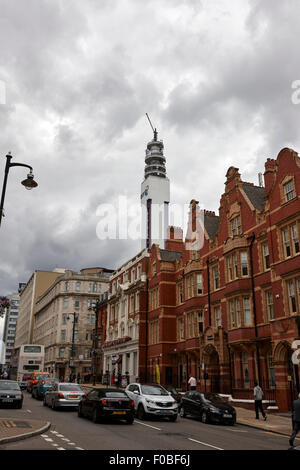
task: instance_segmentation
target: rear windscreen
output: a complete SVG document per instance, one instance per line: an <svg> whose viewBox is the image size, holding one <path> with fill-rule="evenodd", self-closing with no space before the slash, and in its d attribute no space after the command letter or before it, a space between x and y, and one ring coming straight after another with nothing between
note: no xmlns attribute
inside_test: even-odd
<svg viewBox="0 0 300 470"><path fill-rule="evenodd" d="M120 392L106 392L105 395L105 397L110 398L128 398L127 394Z"/></svg>
<svg viewBox="0 0 300 470"><path fill-rule="evenodd" d="M65 385L60 385L59 388L60 391L76 391L80 392L82 391L80 387L78 385L72 384L63 384Z"/></svg>

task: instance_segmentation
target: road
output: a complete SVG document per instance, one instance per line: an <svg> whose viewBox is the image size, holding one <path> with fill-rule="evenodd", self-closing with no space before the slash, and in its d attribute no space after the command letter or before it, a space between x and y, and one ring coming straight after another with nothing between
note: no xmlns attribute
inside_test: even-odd
<svg viewBox="0 0 300 470"><path fill-rule="evenodd" d="M140 421L136 419L132 426L125 423L108 423L96 424L85 418L79 418L76 411L72 409L54 411L48 407L44 407L42 402L32 398L30 394L24 391L24 401L22 410L10 409L0 409L1 417L24 419L25 418L50 421L52 426L45 434L19 441L1 445L1 450L90 450L188 450L192 451L207 450L213 451L224 450L287 450L289 438L240 425L231 426L204 424L196 419L178 417L178 421L174 423L164 420L150 420Z"/></svg>

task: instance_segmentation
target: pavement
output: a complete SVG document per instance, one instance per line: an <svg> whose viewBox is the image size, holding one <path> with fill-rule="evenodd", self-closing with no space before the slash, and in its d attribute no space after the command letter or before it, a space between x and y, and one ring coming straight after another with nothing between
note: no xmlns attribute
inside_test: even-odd
<svg viewBox="0 0 300 470"><path fill-rule="evenodd" d="M0 418L0 445L6 443L13 441L25 439L46 432L50 428L51 424L50 422L40 421L27 419L5 418Z"/></svg>
<svg viewBox="0 0 300 470"><path fill-rule="evenodd" d="M25 419L19 419L11 417L13 418L0 418L0 445L9 442L27 438L46 432L50 428L51 424L50 422ZM290 417L281 415L274 413L267 413L267 419L265 422L261 416L259 420L255 419L255 412L254 411L238 407L235 407L237 415L237 424L247 426L282 435L289 437L292 430L292 422ZM95 387L91 384L82 384L82 388L86 391ZM105 386L96 384L96 388L108 388ZM295 439L300 440L300 436ZM296 440L294 445L297 445Z"/></svg>

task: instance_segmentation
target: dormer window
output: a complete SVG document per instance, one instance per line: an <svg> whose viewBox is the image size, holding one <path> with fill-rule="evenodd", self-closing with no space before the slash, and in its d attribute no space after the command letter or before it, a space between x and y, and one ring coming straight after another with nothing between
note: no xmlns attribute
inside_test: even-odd
<svg viewBox="0 0 300 470"><path fill-rule="evenodd" d="M242 233L241 218L239 214L237 217L233 218L230 222L231 229L231 233L233 237L236 235L241 235Z"/></svg>
<svg viewBox="0 0 300 470"><path fill-rule="evenodd" d="M291 180L290 181L285 184L284 183L283 189L284 187L284 191L286 202L287 202L295 198L295 195L294 182L295 181Z"/></svg>

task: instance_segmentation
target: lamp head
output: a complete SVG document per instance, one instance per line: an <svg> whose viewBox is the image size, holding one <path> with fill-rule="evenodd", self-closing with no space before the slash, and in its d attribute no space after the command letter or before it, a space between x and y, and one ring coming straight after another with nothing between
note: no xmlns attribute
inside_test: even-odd
<svg viewBox="0 0 300 470"><path fill-rule="evenodd" d="M25 186L26 189L30 190L38 186L38 185L34 180L34 175L32 174L32 170L29 171L31 172L27 175L27 179L24 180L20 183Z"/></svg>

